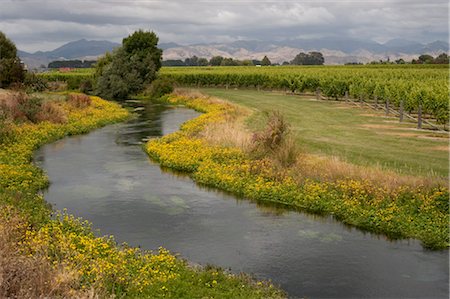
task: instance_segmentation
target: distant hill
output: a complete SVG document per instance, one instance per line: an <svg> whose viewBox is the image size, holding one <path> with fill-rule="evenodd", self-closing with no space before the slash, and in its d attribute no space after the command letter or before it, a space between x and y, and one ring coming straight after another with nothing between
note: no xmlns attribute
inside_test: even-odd
<svg viewBox="0 0 450 299"><path fill-rule="evenodd" d="M291 60L300 52L319 51L324 54L326 64L342 64L348 62L368 62L388 58L392 60L402 58L408 61L422 54L429 54L435 56L443 52L449 52L449 44L441 40L426 44L403 39L393 39L383 44L372 41L343 38L323 38L321 39L294 39L279 41L242 40L226 43L206 43L183 46L175 43L160 43L159 47L163 50L163 60L179 59L183 60L194 55L201 57L210 58L217 55L239 59L260 59L267 55L271 61L280 63ZM30 53L19 51L19 55L29 68L35 68L41 65L46 65L51 61L69 59L93 60L102 55L107 51L111 51L120 44L107 41L93 41L82 39L77 41L70 42L52 51Z"/></svg>
<svg viewBox="0 0 450 299"><path fill-rule="evenodd" d="M73 59L90 60L95 59L99 56L103 55L105 52L110 51L119 46L120 44L107 41L98 41L82 39L81 40L70 42L62 46L51 51L46 51L44 52L40 51L33 53L29 53L21 51L17 51L19 56L29 68L35 68L41 65L47 66L49 62L56 60Z"/></svg>
<svg viewBox="0 0 450 299"><path fill-rule="evenodd" d="M219 55L225 57L230 57L240 59L262 59L265 55L273 62L281 63L284 61L290 61L300 52L319 51L323 53L326 64L341 64L349 62L361 62L365 63L376 60L385 60L389 58L391 60L402 58L406 60L411 60L422 54L429 54L435 56L443 52L449 53L449 45L447 42L437 41L427 44L401 39L395 39L382 44L371 41L344 38L340 39L336 38L324 38L322 39L295 39L280 41L258 41L254 40L246 41L244 40L227 43L198 44L178 47L173 47L165 49L163 56L165 60L185 59L194 55L208 58Z"/></svg>

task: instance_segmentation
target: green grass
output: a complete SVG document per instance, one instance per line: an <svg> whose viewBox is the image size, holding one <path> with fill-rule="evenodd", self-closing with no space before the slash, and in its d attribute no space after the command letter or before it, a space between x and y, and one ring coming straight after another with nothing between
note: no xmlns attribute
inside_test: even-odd
<svg viewBox="0 0 450 299"><path fill-rule="evenodd" d="M256 113L247 122L252 129L260 128L263 124L261 111L279 110L287 119L300 147L310 153L336 156L351 163L364 166L378 166L404 174L423 176L429 176L433 175L448 178L449 166L448 135L416 130L415 125L406 123L400 124L396 118L385 118L383 113L368 109L363 109L333 101L316 101L311 99L277 93L248 90L232 90L205 88L201 92L214 96L254 109Z"/></svg>

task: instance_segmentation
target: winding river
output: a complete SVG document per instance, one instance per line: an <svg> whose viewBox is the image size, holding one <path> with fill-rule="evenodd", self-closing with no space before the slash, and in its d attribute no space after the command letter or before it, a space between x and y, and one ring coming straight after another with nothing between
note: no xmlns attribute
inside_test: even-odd
<svg viewBox="0 0 450 299"><path fill-rule="evenodd" d="M124 242L147 249L154 249L163 246L194 263L219 265L234 272L246 271L261 279L270 279L289 293L289 297L326 298L448 298L449 260L448 251L435 252L424 250L417 241L390 242L383 237L365 233L349 228L330 218L316 217L235 198L224 193L200 187L187 177L164 171L156 164L150 161L140 146L148 138L156 137L176 131L181 123L199 114L184 108L174 108L159 104L129 101L124 104L135 109L139 116L128 122L109 126L81 136L69 137L41 148L35 154L35 162L47 172L51 182L50 187L45 192L45 198L57 209L67 208L70 213L88 220L103 234L114 235L118 242Z"/></svg>

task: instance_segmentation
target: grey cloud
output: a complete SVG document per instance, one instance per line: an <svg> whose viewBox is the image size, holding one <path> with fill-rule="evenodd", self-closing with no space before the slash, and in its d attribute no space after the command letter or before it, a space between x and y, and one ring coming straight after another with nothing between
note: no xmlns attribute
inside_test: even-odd
<svg viewBox="0 0 450 299"><path fill-rule="evenodd" d="M156 31L163 42L171 41L186 44L229 41L240 39L257 39L272 40L301 37L340 37L384 41L394 38L405 38L420 41L430 41L438 39L448 40L448 2L440 0L422 1L385 0L377 1L311 1L167 1L59 0L25 0L21 1L3 0L0 12L0 29L16 42L19 48L30 51L40 50L76 39L103 39L119 41L128 34L139 28Z"/></svg>

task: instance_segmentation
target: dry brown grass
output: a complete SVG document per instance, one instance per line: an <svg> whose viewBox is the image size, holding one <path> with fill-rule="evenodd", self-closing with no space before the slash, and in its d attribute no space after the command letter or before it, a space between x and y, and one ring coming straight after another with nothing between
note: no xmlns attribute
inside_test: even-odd
<svg viewBox="0 0 450 299"><path fill-rule="evenodd" d="M66 82L62 81L50 81L52 82L48 82L47 85L48 90L53 91L66 91L68 87L68 85Z"/></svg>
<svg viewBox="0 0 450 299"><path fill-rule="evenodd" d="M191 89L177 88L176 88L173 93L179 96L182 96L190 98L211 98L202 93L198 90ZM222 100L221 100L222 102L224 101Z"/></svg>
<svg viewBox="0 0 450 299"><path fill-rule="evenodd" d="M328 157L307 154L303 153L299 157L295 166L296 173L294 177L298 180L303 180L309 178L332 182L343 179L365 180L379 186L385 187L389 190L393 190L401 186L407 186L414 187L423 186L427 187L440 186L446 186L447 183L445 179L436 176L422 177L403 175L397 173L393 171L387 170L380 167L367 167L355 165L341 160L334 156Z"/></svg>
<svg viewBox="0 0 450 299"><path fill-rule="evenodd" d="M67 123L67 117L63 108L59 105L57 101L49 100L45 101L42 99L35 97L31 97L25 93L15 92L9 92L7 93L0 93L0 118L4 121L8 121L13 122L17 121L22 122L30 121L35 122L48 121L56 123Z"/></svg>
<svg viewBox="0 0 450 299"><path fill-rule="evenodd" d="M20 242L24 237L29 224L21 217L11 207L2 207L2 211L0 217L0 298L95 298L95 293L92 291L87 292L76 289L79 284L79 278L75 271L71 271L61 266L52 266L46 258L42 256L34 256L22 254L19 241Z"/></svg>
<svg viewBox="0 0 450 299"><path fill-rule="evenodd" d="M92 101L90 97L84 94L80 94L72 93L67 96L67 102L71 105L77 108L83 108L87 107L91 105Z"/></svg>
<svg viewBox="0 0 450 299"><path fill-rule="evenodd" d="M225 121L227 122L216 123L208 125L203 132L199 135L206 140L211 144L219 146L230 147L237 147L246 152L250 151L252 146L252 133L246 129L244 124L241 122Z"/></svg>
<svg viewBox="0 0 450 299"><path fill-rule="evenodd" d="M67 116L63 108L55 102L49 101L47 101L42 104L40 111L36 114L36 119L38 122L43 121L49 121L55 123L67 123Z"/></svg>

